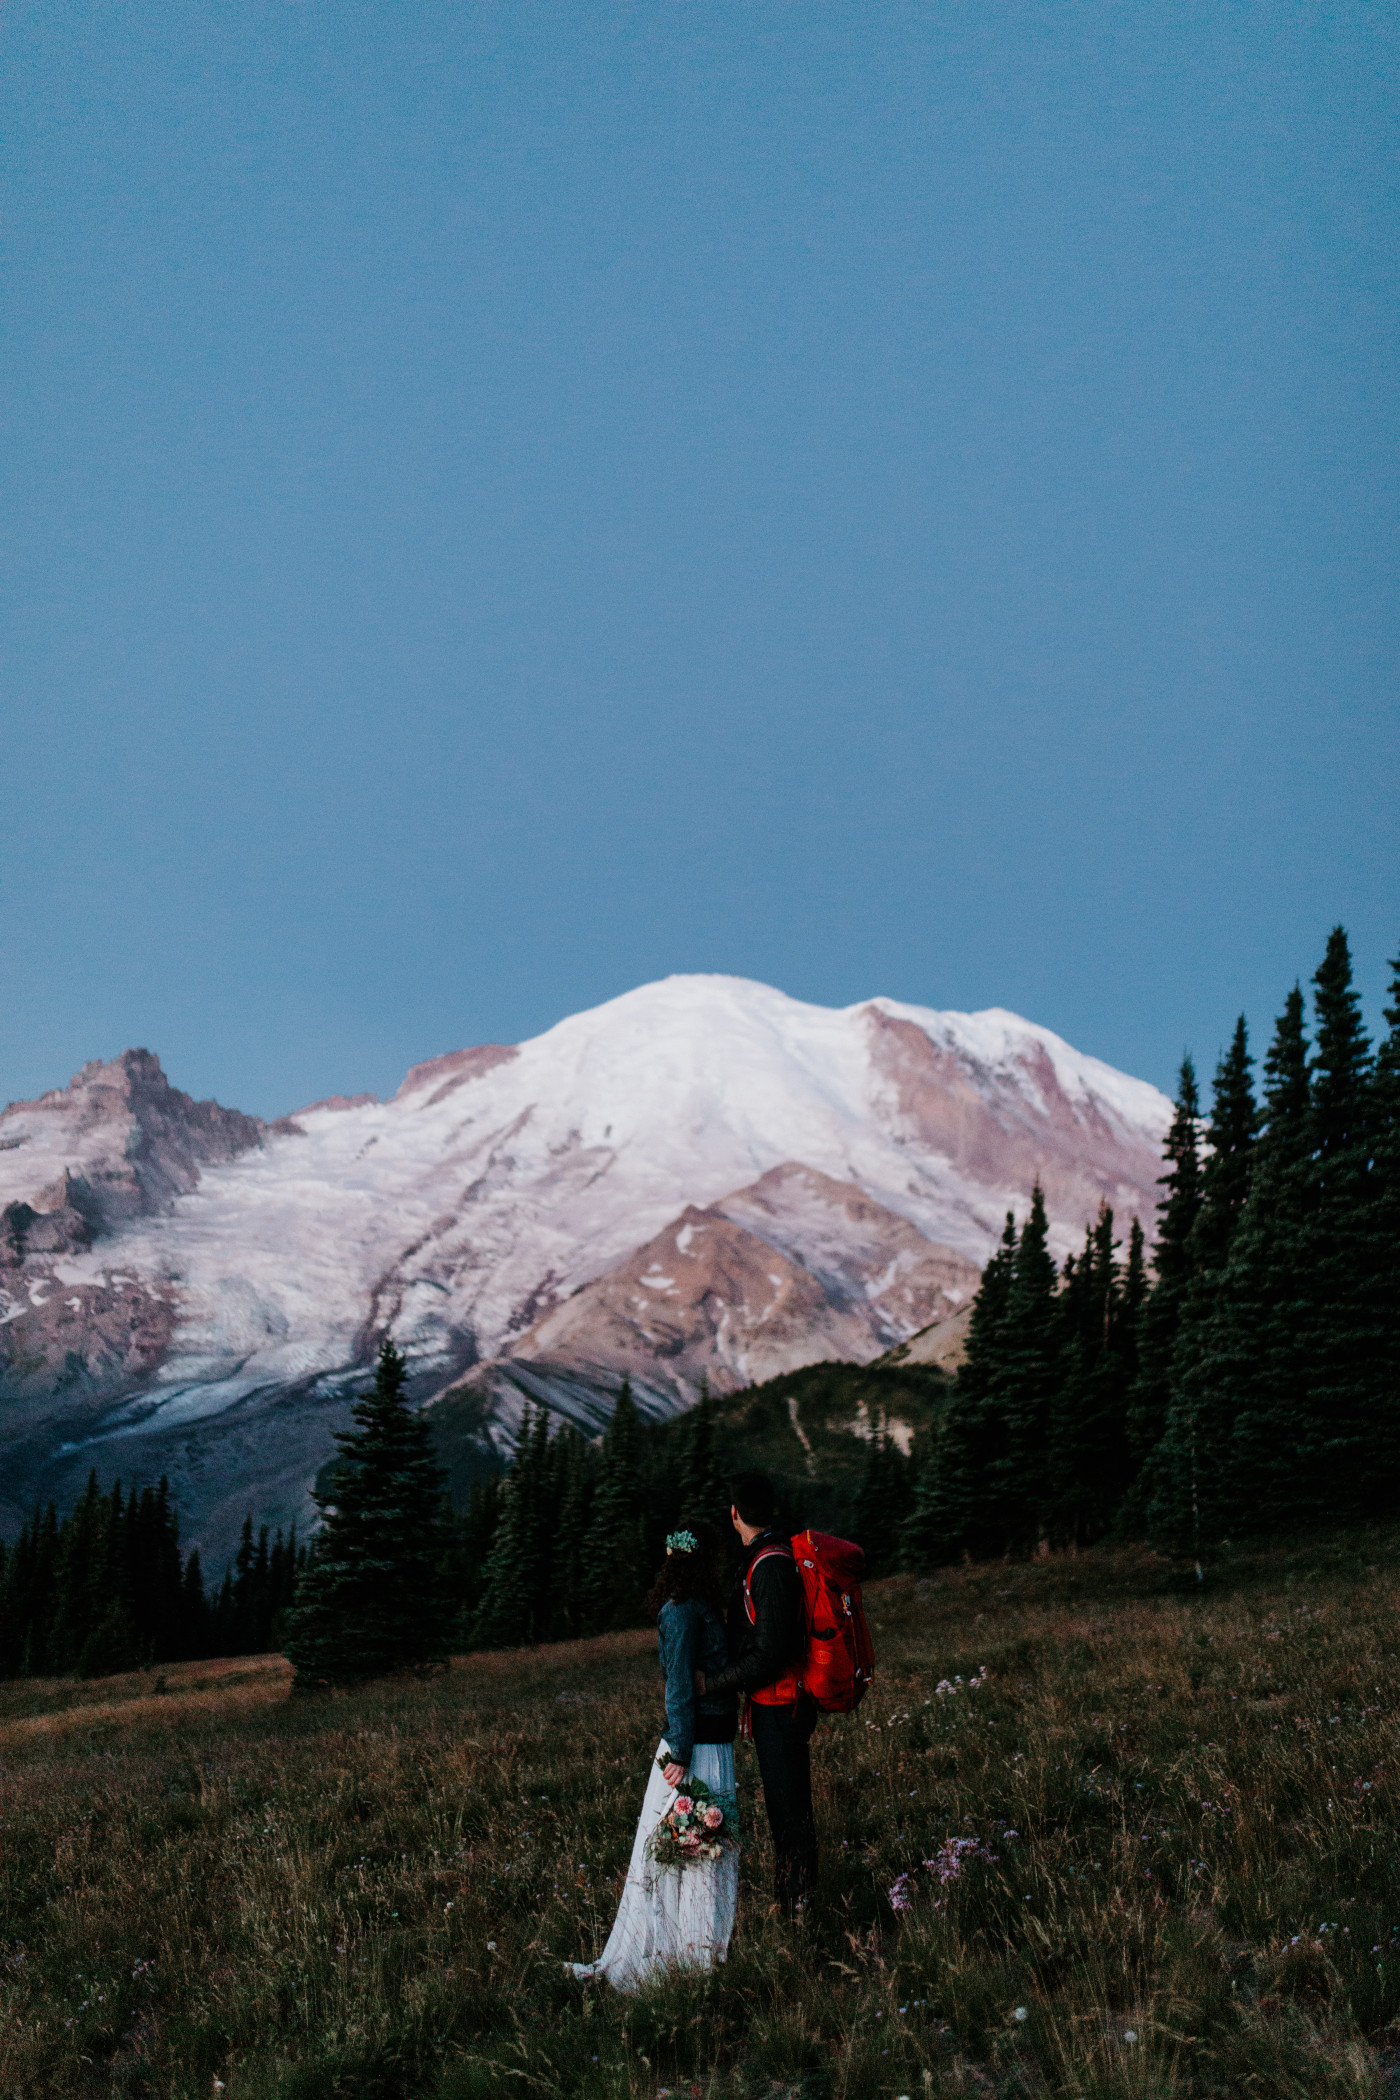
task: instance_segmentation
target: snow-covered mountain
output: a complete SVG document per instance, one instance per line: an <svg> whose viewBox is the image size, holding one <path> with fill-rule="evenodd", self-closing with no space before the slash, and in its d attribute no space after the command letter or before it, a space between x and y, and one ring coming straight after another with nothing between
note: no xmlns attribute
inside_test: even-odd
<svg viewBox="0 0 1400 2100"><path fill-rule="evenodd" d="M1008 1207L1022 1212L1038 1176L1061 1251L1077 1240L1102 1199L1151 1228L1167 1100L1009 1012L938 1013L882 999L831 1012L742 979L686 975L644 987L517 1046L464 1049L413 1068L392 1101L329 1099L271 1125L177 1093L144 1050L83 1069L69 1085L0 1116L0 1467L8 1529L42 1491L64 1497L95 1463L102 1477L168 1472L195 1534L221 1546L247 1506L274 1522L306 1514L306 1491L380 1336L390 1331L409 1355L419 1396L469 1398L482 1436L507 1445L526 1396L597 1426L624 1371L654 1413L686 1406L704 1376L720 1391L828 1356L867 1360L965 1304Z"/></svg>

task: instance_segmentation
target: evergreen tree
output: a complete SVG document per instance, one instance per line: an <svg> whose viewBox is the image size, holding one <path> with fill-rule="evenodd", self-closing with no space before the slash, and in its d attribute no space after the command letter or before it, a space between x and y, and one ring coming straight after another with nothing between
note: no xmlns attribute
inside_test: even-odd
<svg viewBox="0 0 1400 2100"><path fill-rule="evenodd" d="M177 1635L171 1649L170 1660L194 1659L212 1654L213 1625L204 1590L200 1554L197 1548L191 1550L184 1567L180 1591Z"/></svg>
<svg viewBox="0 0 1400 2100"><path fill-rule="evenodd" d="M865 1550L867 1573L872 1579L890 1572L900 1563L902 1527L912 1511L911 1468L889 1431L886 1419L874 1422L866 1449L865 1471L857 1503L857 1537Z"/></svg>
<svg viewBox="0 0 1400 2100"><path fill-rule="evenodd" d="M212 1610L212 1654L226 1656L238 1653L232 1568L226 1567L222 1584Z"/></svg>
<svg viewBox="0 0 1400 2100"><path fill-rule="evenodd" d="M142 1659L131 1613L124 1595L119 1592L113 1595L87 1637L77 1663L77 1675L86 1678L110 1676L135 1669Z"/></svg>
<svg viewBox="0 0 1400 2100"><path fill-rule="evenodd" d="M1060 1373L1056 1267L1048 1248L1048 1225L1042 1188L1035 1183L1031 1207L1018 1239L1003 1323L999 1358L988 1399L988 1414L997 1428L997 1447L989 1467L986 1519L1003 1552L1030 1551L1044 1534L1051 1512L1050 1423Z"/></svg>
<svg viewBox="0 0 1400 2100"><path fill-rule="evenodd" d="M262 1652L279 1650L285 1637L287 1615L294 1601L298 1551L295 1520L285 1543L279 1526L267 1562L267 1586L261 1617Z"/></svg>
<svg viewBox="0 0 1400 2100"><path fill-rule="evenodd" d="M1400 959L1393 961L1389 1002L1383 1010L1389 1031L1378 1047L1373 1074L1369 1117L1372 1159L1371 1208L1368 1231L1374 1262L1374 1285L1382 1304L1390 1308L1378 1351L1377 1381L1383 1404L1392 1418L1400 1415L1400 1322L1393 1310L1400 1305ZM1387 1467L1387 1436L1380 1441L1379 1463Z"/></svg>
<svg viewBox="0 0 1400 2100"><path fill-rule="evenodd" d="M1249 1197L1223 1277L1215 1335L1214 1386L1234 1403L1228 1503L1214 1514L1214 1530L1299 1526L1385 1507L1396 1483L1394 1408L1385 1403L1385 1310L1377 1301L1377 1267L1367 1217L1373 1192L1368 1140L1371 1100L1368 1048L1354 991L1345 934L1336 928L1316 977L1317 1047L1309 1060L1302 994L1294 987L1265 1063L1265 1129L1259 1144Z"/></svg>
<svg viewBox="0 0 1400 2100"><path fill-rule="evenodd" d="M629 1381L624 1377L611 1421L605 1434L586 1545L582 1598L585 1624L588 1631L604 1631L637 1623L647 1585L642 1504L640 1429Z"/></svg>
<svg viewBox="0 0 1400 2100"><path fill-rule="evenodd" d="M1229 1530L1237 1499L1233 1476L1234 1428L1240 1398L1230 1337L1221 1324L1238 1320L1238 1294L1225 1292L1224 1279L1231 1248L1246 1206L1255 1157L1259 1118L1253 1091L1246 1022L1239 1017L1230 1048L1217 1066L1200 1183L1200 1200L1191 1240L1192 1270L1182 1295L1171 1366L1171 1393L1164 1433L1151 1469L1154 1527L1184 1539L1189 1531L1197 1553L1201 1535L1214 1538Z"/></svg>
<svg viewBox="0 0 1400 2100"><path fill-rule="evenodd" d="M232 1653L241 1654L258 1652L259 1586L257 1570L258 1555L254 1540L252 1516L250 1511L245 1517L234 1562L231 1598L231 1623L227 1633ZM266 1555L266 1532L264 1528L262 1542L264 1559Z"/></svg>
<svg viewBox="0 0 1400 2100"><path fill-rule="evenodd" d="M1201 1203L1200 1118L1199 1094L1193 1062L1188 1054L1180 1067L1176 1108L1164 1147L1167 1171L1159 1180L1166 1193L1159 1205L1158 1235L1154 1254L1155 1282L1143 1310L1139 1347L1139 1372L1128 1403L1128 1439L1134 1467L1144 1467L1164 1431L1171 1396L1173 1363L1178 1326L1196 1259L1195 1229Z"/></svg>
<svg viewBox="0 0 1400 2100"><path fill-rule="evenodd" d="M485 1567L498 1529L502 1505L502 1476L494 1472L473 1479L467 1509L453 1516L445 1575L448 1594L453 1601L458 1640L463 1647L471 1646L473 1624L482 1598Z"/></svg>
<svg viewBox="0 0 1400 2100"><path fill-rule="evenodd" d="M684 1463L681 1479L680 1507L693 1517L720 1524L727 1518L729 1505L726 1477L716 1445L716 1408L706 1380L702 1380L699 1398L690 1411Z"/></svg>
<svg viewBox="0 0 1400 2100"><path fill-rule="evenodd" d="M434 1457L429 1426L405 1401L406 1364L391 1340L381 1347L373 1390L351 1410L357 1428L336 1438L341 1457L331 1497L316 1496L323 1523L290 1616L286 1652L296 1668L298 1686L354 1682L403 1670L424 1671L445 1663L447 1626L441 1579L445 1478Z"/></svg>
<svg viewBox="0 0 1400 2100"><path fill-rule="evenodd" d="M1131 1367L1130 1390L1139 1368L1141 1324L1149 1289L1145 1248L1145 1236L1139 1218L1134 1214L1130 1228L1129 1255L1124 1278L1122 1301L1121 1347L1125 1360Z"/></svg>
<svg viewBox="0 0 1400 2100"><path fill-rule="evenodd" d="M1222 1269L1247 1197L1259 1120L1253 1089L1246 1020L1239 1016L1229 1050L1218 1065L1214 1081L1212 1111L1206 1134L1206 1149L1200 1175L1200 1204L1193 1230L1194 1276Z"/></svg>
<svg viewBox="0 0 1400 2100"><path fill-rule="evenodd" d="M558 1518L553 1550L554 1596L551 1638L562 1639L577 1637L584 1624L583 1590L593 1493L594 1460L591 1450L571 1424L555 1440L559 1470L558 1493Z"/></svg>
<svg viewBox="0 0 1400 2100"><path fill-rule="evenodd" d="M1192 1320L1181 1351L1179 1404L1144 1480L1147 1526L1153 1536L1201 1555L1206 1544L1276 1507L1280 1466L1288 1463L1278 1435L1298 1366L1288 1334L1292 1244L1301 1198L1295 1179L1306 1152L1310 1096L1302 993L1295 985L1285 1004L1264 1062L1263 1128L1247 1157L1244 1203L1228 1232L1223 1257L1207 1274L1200 1318ZM1222 1238L1217 1221L1194 1240L1195 1251L1215 1254Z"/></svg>
<svg viewBox="0 0 1400 2100"><path fill-rule="evenodd" d="M984 1269L971 1309L966 1353L941 1418L919 1448L913 1506L902 1528L903 1564L917 1570L991 1550L984 1521L988 1469L994 1453L995 1430L987 1411L990 1392L999 1367L1004 1323L1016 1252L1017 1232L1013 1214L1008 1211L1000 1244Z"/></svg>
<svg viewBox="0 0 1400 2100"><path fill-rule="evenodd" d="M1127 1431L1127 1397L1137 1368L1137 1327L1145 1285L1141 1228L1134 1218L1128 1277L1124 1280L1116 1256L1112 1212L1105 1203L1087 1236L1081 1258L1068 1260L1057 1307L1061 1332L1058 1372L1050 1407L1050 1533L1058 1543L1086 1544L1106 1533L1117 1511L1132 1472Z"/></svg>
<svg viewBox="0 0 1400 2100"><path fill-rule="evenodd" d="M89 1476L84 1494L60 1529L54 1618L50 1646L51 1666L63 1670L75 1670L109 1601L105 1595L108 1526L111 1514L110 1500L101 1493L94 1469Z"/></svg>
<svg viewBox="0 0 1400 2100"><path fill-rule="evenodd" d="M52 1674L62 1667L53 1640L54 1599L61 1560L61 1539L55 1503L50 1501L41 1519L36 1511L34 1542L31 1565L31 1607L25 1635L21 1671L23 1675L34 1677Z"/></svg>
<svg viewBox="0 0 1400 2100"><path fill-rule="evenodd" d="M98 1676L156 1662L209 1653L210 1634L197 1553L181 1564L179 1526L166 1481L124 1494L120 1481L104 1495L93 1472L73 1511L60 1522L52 1505L24 1527L0 1579L0 1676L73 1672Z"/></svg>
<svg viewBox="0 0 1400 2100"><path fill-rule="evenodd" d="M1395 1392L1386 1375L1396 1308L1386 1289L1387 1256L1376 1236L1378 1186L1373 1158L1375 1101L1370 1048L1353 982L1348 940L1341 926L1334 929L1314 980L1316 1035L1312 1070L1311 1155L1304 1215L1302 1282L1309 1334L1306 1367L1311 1438L1321 1472L1316 1491L1328 1518L1363 1517L1389 1511L1400 1483L1400 1431Z"/></svg>
<svg viewBox="0 0 1400 2100"><path fill-rule="evenodd" d="M531 1416L528 1404L523 1414L516 1458L505 1477L498 1520L482 1572L481 1599L471 1627L472 1647L500 1647L520 1645L529 1640L535 1579L536 1488L531 1461Z"/></svg>

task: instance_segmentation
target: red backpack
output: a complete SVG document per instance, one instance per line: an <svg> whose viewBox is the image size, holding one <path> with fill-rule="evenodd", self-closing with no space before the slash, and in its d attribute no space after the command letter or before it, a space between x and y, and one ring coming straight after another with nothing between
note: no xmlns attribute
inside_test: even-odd
<svg viewBox="0 0 1400 2100"><path fill-rule="evenodd" d="M863 1549L851 1542L810 1530L792 1536L791 1553L803 1585L808 1644L800 1667L791 1670L775 1683L749 1695L759 1705L790 1704L804 1687L822 1712L850 1712L860 1703L873 1675L873 1645L863 1609L860 1584L865 1558ZM753 1568L770 1555L786 1555L786 1548L774 1545L756 1555L745 1575L745 1605L751 1624L756 1618L750 1585Z"/></svg>

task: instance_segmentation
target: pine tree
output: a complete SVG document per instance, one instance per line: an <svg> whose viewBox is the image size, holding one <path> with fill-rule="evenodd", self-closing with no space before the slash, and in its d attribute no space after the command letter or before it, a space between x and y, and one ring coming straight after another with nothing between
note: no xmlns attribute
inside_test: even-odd
<svg viewBox="0 0 1400 2100"><path fill-rule="evenodd" d="M111 1519L111 1502L100 1490L95 1469L90 1473L84 1494L60 1528L55 1609L51 1640L51 1660L56 1668L75 1670L109 1601L105 1595L108 1527Z"/></svg>
<svg viewBox="0 0 1400 2100"><path fill-rule="evenodd" d="M1247 1198L1259 1121L1251 1077L1253 1061L1249 1053L1247 1025L1243 1014L1238 1019L1230 1048L1217 1067L1214 1081L1212 1111L1206 1134L1206 1149L1200 1176L1200 1205L1193 1231L1194 1274L1221 1269Z"/></svg>
<svg viewBox="0 0 1400 2100"><path fill-rule="evenodd" d="M113 1595L87 1637L77 1663L77 1675L86 1678L110 1676L135 1669L142 1659L131 1612L124 1596L119 1592Z"/></svg>
<svg viewBox="0 0 1400 2100"><path fill-rule="evenodd" d="M429 1426L405 1401L406 1364L391 1340L381 1347L373 1390L351 1410L357 1428L336 1438L341 1457L331 1497L316 1496L323 1523L291 1613L286 1648L301 1687L359 1681L404 1670L425 1671L445 1662L447 1628L441 1577L445 1478L434 1457Z"/></svg>
<svg viewBox="0 0 1400 2100"><path fill-rule="evenodd" d="M21 1674L34 1677L52 1674L63 1666L53 1640L54 1599L61 1562L60 1531L55 1504L51 1500L42 1516L36 1510L30 1568L31 1601L21 1663Z"/></svg>
<svg viewBox="0 0 1400 2100"><path fill-rule="evenodd" d="M1252 1148L1246 1145L1242 1078L1247 1079L1241 1035L1217 1076L1217 1112L1213 1122L1224 1158L1211 1220L1193 1236L1192 1252L1211 1263L1183 1321L1175 1356L1178 1395L1169 1426L1144 1478L1147 1527L1154 1537L1200 1556L1208 1543L1249 1526L1249 1511L1263 1509L1280 1454L1272 1418L1282 1405L1289 1364L1273 1361L1290 1222L1297 1214L1297 1192L1289 1183L1303 1154L1309 1097L1303 999L1295 986L1280 1017L1264 1065L1264 1132L1256 1113ZM1251 1437L1251 1415L1267 1425L1261 1440ZM1236 1214L1234 1204L1242 1184L1245 1199ZM1240 1107L1233 1116L1226 1105L1232 1098Z"/></svg>
<svg viewBox="0 0 1400 2100"><path fill-rule="evenodd" d="M213 1653L214 1629L204 1590L200 1554L196 1547L190 1553L185 1563L180 1591L177 1637L170 1651L172 1660L196 1659Z"/></svg>
<svg viewBox="0 0 1400 2100"><path fill-rule="evenodd" d="M516 1458L505 1477L498 1520L482 1572L480 1601L471 1626L472 1647L503 1647L523 1644L530 1638L534 1588L536 1576L537 1496L532 1457L532 1418L528 1404L523 1413Z"/></svg>
<svg viewBox="0 0 1400 2100"><path fill-rule="evenodd" d="M1246 1206L1255 1157L1259 1118L1253 1091L1246 1022L1239 1017L1230 1048L1217 1066L1200 1180L1200 1202L1191 1238L1192 1270L1182 1295L1171 1367L1171 1395L1164 1433L1153 1467L1153 1508L1156 1527L1185 1539L1188 1529L1198 1554L1200 1537L1216 1538L1230 1530L1238 1496L1233 1476L1234 1428L1240 1397L1231 1348L1220 1322L1239 1318L1235 1297L1225 1293L1224 1279L1232 1244Z"/></svg>
<svg viewBox="0 0 1400 2100"><path fill-rule="evenodd" d="M577 1637L584 1623L582 1596L593 1491L594 1455L578 1432L570 1424L554 1439L559 1478L557 1485L558 1515L551 1559L554 1573L551 1638L566 1639Z"/></svg>
<svg viewBox="0 0 1400 2100"><path fill-rule="evenodd" d="M1057 1307L1061 1331L1059 1372L1050 1407L1050 1531L1056 1541L1078 1545L1090 1542L1108 1531L1129 1481L1131 1468L1127 1434L1127 1395L1136 1371L1138 1318L1144 1286L1142 1234L1135 1218L1129 1280L1123 1280L1116 1257L1112 1211L1103 1203L1078 1261L1068 1260Z"/></svg>
<svg viewBox="0 0 1400 2100"><path fill-rule="evenodd" d="M1149 1289L1143 1227L1135 1214L1130 1227L1129 1256L1124 1278L1122 1301L1123 1321L1120 1329L1122 1353L1132 1369L1132 1377L1136 1377L1140 1353L1141 1322Z"/></svg>
<svg viewBox="0 0 1400 2100"><path fill-rule="evenodd" d="M453 1606L458 1640L463 1648L472 1645L472 1630L483 1592L484 1569L494 1542L501 1515L503 1495L502 1475L492 1472L473 1479L466 1511L454 1514L446 1563L446 1587Z"/></svg>
<svg viewBox="0 0 1400 2100"><path fill-rule="evenodd" d="M211 1623L212 1653L221 1657L238 1653L232 1569L226 1568L222 1584L211 1611Z"/></svg>
<svg viewBox="0 0 1400 2100"><path fill-rule="evenodd" d="M1391 1308L1378 1349L1377 1382L1388 1415L1387 1432L1378 1438L1377 1464L1393 1480L1392 1424L1400 1414L1400 1321L1393 1310L1400 1305L1400 959L1393 960L1389 1002L1383 1010L1389 1031L1378 1047L1372 1079L1369 1119L1372 1163L1371 1204L1368 1234L1374 1265L1373 1283L1382 1305Z"/></svg>
<svg viewBox="0 0 1400 2100"><path fill-rule="evenodd" d="M1155 1281L1143 1310L1139 1349L1140 1368L1128 1404L1128 1437L1134 1468L1145 1467L1164 1430L1172 1389L1172 1372L1178 1326L1196 1259L1195 1229L1201 1201L1199 1094L1193 1062L1188 1054L1180 1067L1176 1109L1164 1147L1167 1170L1158 1183L1166 1192L1159 1206L1159 1225L1154 1257Z"/></svg>
<svg viewBox="0 0 1400 2100"><path fill-rule="evenodd" d="M729 1511L727 1487L716 1444L716 1408L706 1380L702 1380L699 1397L690 1412L682 1477L681 1506L690 1517L721 1523Z"/></svg>
<svg viewBox="0 0 1400 2100"><path fill-rule="evenodd" d="M1001 1241L984 1269L971 1310L966 1354L940 1420L919 1449L914 1505L902 1529L902 1555L905 1566L919 1570L992 1550L986 1519L988 1469L995 1451L995 1427L988 1415L988 1399L999 1368L1005 1318L1016 1252L1017 1234L1013 1213L1008 1212Z"/></svg>
<svg viewBox="0 0 1400 2100"><path fill-rule="evenodd" d="M604 1631L637 1623L646 1586L639 1422L628 1379L624 1378L605 1437L586 1545L582 1602L587 1630Z"/></svg>
<svg viewBox="0 0 1400 2100"><path fill-rule="evenodd" d="M249 1654L257 1651L258 1615L257 1551L254 1540L252 1515L249 1511L245 1517L235 1558L232 1588L232 1623L228 1633L234 1654ZM266 1551L266 1535L264 1531L263 1546Z"/></svg>
<svg viewBox="0 0 1400 2100"><path fill-rule="evenodd" d="M1385 1374L1396 1307L1385 1291L1386 1258L1375 1236L1377 1183L1373 1161L1375 1098L1370 1047L1353 981L1348 939L1340 926L1334 929L1314 980L1316 1032L1312 1077L1311 1157L1304 1225L1303 1280L1310 1332L1306 1371L1313 1442L1321 1469L1320 1495L1328 1518L1361 1517L1390 1511L1399 1482L1396 1395Z"/></svg>
<svg viewBox="0 0 1400 2100"><path fill-rule="evenodd" d="M910 1465L889 1433L887 1421L883 1418L874 1423L866 1449L866 1462L857 1504L857 1538L865 1549L867 1573L872 1579L890 1572L899 1564L902 1527L912 1511Z"/></svg>
<svg viewBox="0 0 1400 2100"><path fill-rule="evenodd" d="M999 1428L999 1446L988 1469L989 1522L1003 1552L1031 1550L1044 1534L1052 1505L1049 1443L1051 1412L1059 1379L1059 1328L1056 1316L1057 1271L1048 1247L1048 1225L1042 1188L1036 1182L1028 1215L1019 1235L1003 1324L1000 1359L988 1399L988 1412Z"/></svg>
<svg viewBox="0 0 1400 2100"><path fill-rule="evenodd" d="M1159 1498L1154 1527L1163 1537L1211 1539L1237 1532L1310 1522L1325 1512L1327 1495L1314 1406L1309 1391L1314 1322L1309 1304L1313 1258L1308 1246L1314 1116L1302 993L1295 985L1286 1002L1264 1063L1263 1127L1250 1164L1248 1192L1222 1267L1214 1278L1211 1317L1201 1329L1185 1380L1188 1401L1182 1418L1197 1434L1191 1504Z"/></svg>

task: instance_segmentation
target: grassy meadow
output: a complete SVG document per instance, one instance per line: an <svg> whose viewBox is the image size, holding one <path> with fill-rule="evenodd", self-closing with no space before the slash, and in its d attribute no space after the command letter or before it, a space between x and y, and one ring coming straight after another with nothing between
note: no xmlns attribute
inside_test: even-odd
<svg viewBox="0 0 1400 2100"><path fill-rule="evenodd" d="M870 1592L879 1679L860 1714L823 1725L814 1748L825 1884L812 1916L787 1927L765 1902L770 1868L748 1750L740 1749L746 1843L740 1917L729 1963L712 1978L678 1976L631 2000L566 1978L564 1962L597 1953L607 1930L662 1712L651 1635L468 1658L439 1681L294 1700L280 1659L182 1665L154 1678L0 1684L0 2092L9 2100L134 2094L236 2100L485 2100L485 2095L924 2096L1380 2096L1400 2090L1391 2055L1400 2013L1400 1853L1396 1844L1400 1533L1372 1533L1337 1544L1236 1556L1199 1589L1136 1549L890 1580ZM904 1874L910 1907L897 1913L888 1893Z"/></svg>

